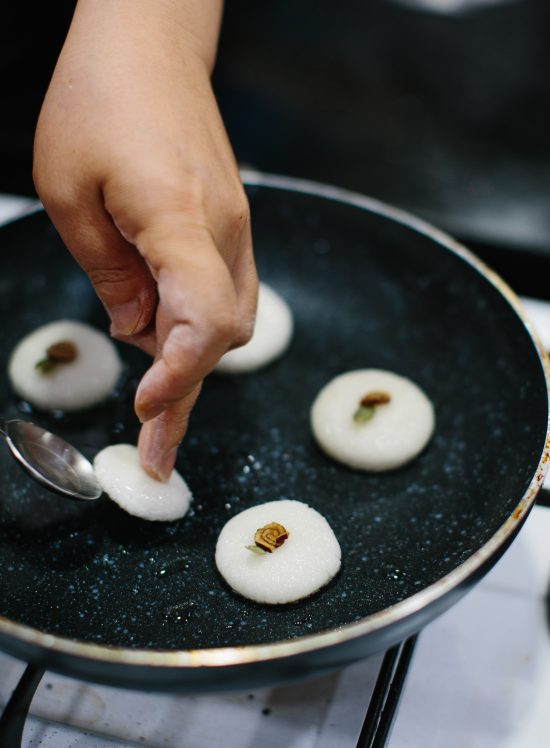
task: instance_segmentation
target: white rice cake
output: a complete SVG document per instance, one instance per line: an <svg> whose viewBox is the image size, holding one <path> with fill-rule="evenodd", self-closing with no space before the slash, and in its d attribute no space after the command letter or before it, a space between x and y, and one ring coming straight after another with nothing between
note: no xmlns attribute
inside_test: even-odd
<svg viewBox="0 0 550 748"><path fill-rule="evenodd" d="M260 282L257 312L253 336L247 344L226 353L219 361L215 370L221 373L236 374L251 372L264 367L283 354L290 342L293 330L293 320L292 313L287 303L280 295L267 285Z"/></svg>
<svg viewBox="0 0 550 748"><path fill-rule="evenodd" d="M153 521L171 521L179 519L185 515L189 508L192 497L189 487L177 471L173 470L168 482L161 482L149 476L141 466L137 447L127 444L119 444L104 448L95 456L94 467L96 476L103 490L123 509L134 516Z"/></svg>
<svg viewBox="0 0 550 748"><path fill-rule="evenodd" d="M89 407L102 401L111 393L119 378L122 370L122 363L113 342L103 333L84 323L70 320L60 320L39 327L21 340L12 353L8 365L8 373L11 384L16 394L39 409L58 409L66 411L73 411ZM74 361L57 364L49 373L43 373L36 368L37 363L46 358L46 352L49 347L62 341L70 341L76 345L77 355Z"/></svg>
<svg viewBox="0 0 550 748"><path fill-rule="evenodd" d="M409 379L388 371L373 369L366 369L349 372L336 377L321 390L311 407L311 428L320 447L331 457L353 468L369 471L383 471L398 468L417 456L426 445L432 435L435 424L435 418L433 405L423 391ZM355 422L354 416L363 397L373 392L385 392L391 397L389 402L376 406L374 416L366 422Z"/></svg>
<svg viewBox="0 0 550 748"><path fill-rule="evenodd" d="M215 558L218 570L229 585L239 594L260 603L275 604L289 603L311 595L329 582L339 571L341 563L341 550L337 539L325 518L315 510L302 502L291 500L280 500L262 504L243 511L229 520L220 533L217 544ZM288 539L271 553L257 553L250 550L246 546L253 545L256 531L274 521L284 526L288 533Z"/></svg>

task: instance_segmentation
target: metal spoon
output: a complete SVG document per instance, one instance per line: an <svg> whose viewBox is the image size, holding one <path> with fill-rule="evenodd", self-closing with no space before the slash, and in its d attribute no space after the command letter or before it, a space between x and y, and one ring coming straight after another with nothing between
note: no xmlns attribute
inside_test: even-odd
<svg viewBox="0 0 550 748"><path fill-rule="evenodd" d="M78 500L94 500L100 497L102 490L95 476L91 463L74 447L59 437L30 422L19 420L0 420L0 432L6 439L7 444L13 456L32 478L47 488L60 494Z"/></svg>

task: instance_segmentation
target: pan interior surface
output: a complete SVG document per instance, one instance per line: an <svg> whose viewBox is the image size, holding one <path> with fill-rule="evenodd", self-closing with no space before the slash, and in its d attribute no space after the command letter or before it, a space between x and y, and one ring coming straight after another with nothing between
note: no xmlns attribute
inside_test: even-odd
<svg viewBox="0 0 550 748"><path fill-rule="evenodd" d="M262 371L233 377L212 374L206 382L176 465L195 495L190 513L177 523L149 523L130 516L106 499L90 505L69 503L29 481L1 449L0 550L0 616L69 639L129 648L181 650L275 642L333 629L381 611L437 582L480 549L510 516L532 481L544 446L547 423L546 385L537 351L520 318L498 289L468 261L427 236L377 213L314 195L258 186L249 188L259 275L289 302L296 320L293 341L285 356ZM342 546L343 564L339 575L315 596L291 605L269 607L241 599L224 584L214 565L215 542L222 527L233 514L258 503L282 498L305 501L326 516ZM355 472L324 457L311 438L308 409L320 388L337 373L368 367L388 369L412 379L428 394L436 409L436 431L427 449L411 465L382 475ZM3 229L0 306L4 323L0 327L1 411L5 418L23 417L30 408L13 397L5 375L8 356L19 339L38 326L54 319L75 318L107 330L107 320L84 274L71 259L44 213L38 213ZM139 352L120 345L127 369L119 390L105 405L76 415L32 413L30 417L74 444L89 458L111 442L135 442L139 428L132 407L136 385L148 362Z"/></svg>

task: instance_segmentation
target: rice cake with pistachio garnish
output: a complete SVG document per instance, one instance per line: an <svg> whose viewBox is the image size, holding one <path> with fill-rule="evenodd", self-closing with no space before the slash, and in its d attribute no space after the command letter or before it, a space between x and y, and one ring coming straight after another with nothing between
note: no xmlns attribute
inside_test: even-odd
<svg viewBox="0 0 550 748"><path fill-rule="evenodd" d="M434 408L426 394L411 380L389 371L374 369L366 369L348 372L333 379L320 391L311 408L311 427L315 438L321 448L331 457L353 468L369 471L382 471L396 469L416 457L426 446L433 433L435 422Z"/></svg>
<svg viewBox="0 0 550 748"><path fill-rule="evenodd" d="M114 389L122 370L122 363L114 344L105 334L82 322L70 320L60 320L45 325L36 329L21 340L12 353L8 365L8 375L15 393L38 409L57 409L65 411L74 411L90 407L104 400Z"/></svg>
<svg viewBox="0 0 550 748"><path fill-rule="evenodd" d="M341 551L338 541L326 519L316 510L304 503L293 500L279 500L265 503L248 509L236 515L227 522L218 538L215 557L217 568L224 579L237 593L256 602L276 605L288 603L310 596L324 586L338 573L341 563Z"/></svg>

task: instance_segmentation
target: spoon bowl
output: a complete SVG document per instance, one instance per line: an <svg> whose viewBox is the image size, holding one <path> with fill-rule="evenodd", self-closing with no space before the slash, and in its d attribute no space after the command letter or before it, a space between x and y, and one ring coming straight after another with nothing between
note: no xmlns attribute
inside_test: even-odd
<svg viewBox="0 0 550 748"><path fill-rule="evenodd" d="M92 465L79 451L66 441L31 422L15 419L0 422L0 431L4 436L11 454L33 479L49 489L63 496L82 501L95 500L101 496L102 490L96 478Z"/></svg>

